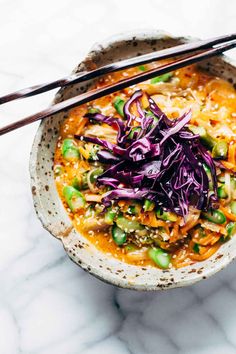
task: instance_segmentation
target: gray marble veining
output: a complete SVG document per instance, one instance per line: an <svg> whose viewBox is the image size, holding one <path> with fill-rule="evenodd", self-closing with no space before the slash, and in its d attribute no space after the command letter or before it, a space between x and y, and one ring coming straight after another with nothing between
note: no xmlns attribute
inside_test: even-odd
<svg viewBox="0 0 236 354"><path fill-rule="evenodd" d="M234 263L210 279L191 287L155 293L142 293L114 288L97 280L80 269L67 258L60 243L43 230L34 213L29 183L28 162L29 154L37 123L0 138L0 237L1 241L0 258L0 354L95 354L99 353L118 354L214 354L236 354L236 267ZM206 37L235 31L236 2L232 0L207 0L203 2L190 0L148 0L144 2L131 0L125 2L114 0L29 1L0 0L1 39L0 44L0 90L2 94L14 89L62 76L70 71L94 42L114 33L137 28L157 27L176 34L188 34L200 37ZM48 93L37 98L14 103L0 107L1 125L48 105L54 94ZM229 54L236 57L235 50Z"/></svg>

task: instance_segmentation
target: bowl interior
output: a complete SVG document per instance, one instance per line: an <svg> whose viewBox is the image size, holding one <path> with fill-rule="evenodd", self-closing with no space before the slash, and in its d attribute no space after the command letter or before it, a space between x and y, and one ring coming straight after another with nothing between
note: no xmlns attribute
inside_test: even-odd
<svg viewBox="0 0 236 354"><path fill-rule="evenodd" d="M32 149L30 163L30 167L32 191L36 212L44 227L54 236L61 240L66 251L71 259L83 268L104 281L121 287L139 290L155 290L190 285L215 273L224 267L235 257L236 251L235 238L223 245L216 254L206 261L180 269L161 270L149 267L138 267L121 262L99 251L84 237L75 230L58 196L53 177L53 165L54 153L60 125L68 113L60 113L48 118L42 122L37 132ZM115 61L179 44L191 40L187 38L178 38L159 31L142 33L121 35L114 37L94 46L84 61L78 65L74 72L93 69L94 65L101 66ZM223 57L202 62L201 67L235 84L236 80L236 68L230 59ZM79 84L59 90L54 100L56 103L84 92L90 87L93 81Z"/></svg>

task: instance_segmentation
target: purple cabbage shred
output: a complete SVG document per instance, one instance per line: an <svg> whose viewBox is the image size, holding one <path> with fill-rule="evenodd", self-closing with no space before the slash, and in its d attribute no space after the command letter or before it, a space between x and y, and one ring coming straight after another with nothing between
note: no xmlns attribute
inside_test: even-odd
<svg viewBox="0 0 236 354"><path fill-rule="evenodd" d="M107 169L97 180L98 186L109 186L111 190L106 193L103 198L104 205L109 206L113 200L125 199L130 200L138 200L149 199L155 202L157 207L166 209L185 217L188 213L190 206L200 210L205 210L218 207L216 171L215 163L211 156L201 143L198 135L194 135L188 128L188 124L191 118L191 111L187 112L182 116L174 120L169 119L156 104L153 99L149 97L149 109L143 109L140 100L143 94L141 90L137 90L124 106L124 121L118 118L105 116L101 114L87 114L86 117L92 120L117 127L117 139L116 144L95 137L75 136L75 138L100 145L102 149L97 154L99 160ZM130 109L132 105L136 105L137 115L132 114ZM210 180L203 166L205 165L209 168L211 176Z"/></svg>

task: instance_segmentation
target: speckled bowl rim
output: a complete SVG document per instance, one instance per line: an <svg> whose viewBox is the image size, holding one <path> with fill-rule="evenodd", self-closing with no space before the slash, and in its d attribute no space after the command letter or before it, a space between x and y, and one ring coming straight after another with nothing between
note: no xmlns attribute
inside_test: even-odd
<svg viewBox="0 0 236 354"><path fill-rule="evenodd" d="M146 281L140 283L134 279L131 281L125 277L120 277L114 274L107 273L95 266L88 263L82 254L81 259L74 253L76 249L71 250L69 245L65 242L66 239L65 234L69 236L72 232L76 233L70 221L68 228L62 232L62 238L50 225L50 215L46 217L44 211L45 207L45 203L38 191L37 186L40 182L37 176L37 163L39 148L39 144L41 140L42 134L46 121L42 121L36 133L31 152L30 163L30 171L32 191L33 198L36 212L44 228L48 230L52 235L61 240L64 247L70 258L84 269L98 278L108 283L124 288L139 290L155 290L166 289L190 285L207 278L226 267L236 256L236 244L233 240L229 241L234 244L233 250L228 251L224 244L221 248L221 253L218 261L212 266L208 266L208 261L201 262L196 265L186 267L181 269L188 269L186 273L180 269L174 270L172 268L171 272L176 273L177 277L168 278L168 271L152 268L146 275ZM94 45L88 55L82 63L89 59L92 53L101 51L116 43L123 41L142 40L147 40L154 39L159 40L166 37L185 41L194 40L190 37L175 37L166 32L157 30L142 30L142 32L138 31L122 33L108 38L101 42ZM236 67L236 62L226 56L222 56L222 60L227 64ZM68 216L64 208L61 208L60 211L63 218ZM129 268L141 268L139 267L125 264ZM58 92L53 102L58 102ZM75 72L82 65L80 64L73 72ZM178 273L185 275L178 278ZM119 261L114 260L114 264ZM99 253L101 258L101 251Z"/></svg>

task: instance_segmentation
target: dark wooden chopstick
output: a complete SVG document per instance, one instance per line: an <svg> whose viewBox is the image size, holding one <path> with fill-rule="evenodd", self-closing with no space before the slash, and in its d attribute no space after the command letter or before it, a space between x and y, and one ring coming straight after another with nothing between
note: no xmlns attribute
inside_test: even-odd
<svg viewBox="0 0 236 354"><path fill-rule="evenodd" d="M98 77L102 75L131 67L137 65L149 63L158 60L175 57L175 56L182 55L193 52L194 51L212 47L214 45L219 44L223 42L228 42L232 40L236 39L236 34L230 34L209 39L192 42L154 52L120 61L115 63L109 64L97 69L88 72L84 72L76 74L51 82L37 85L16 91L7 95L0 97L0 105L17 99L28 97L42 93L56 88L74 84Z"/></svg>
<svg viewBox="0 0 236 354"><path fill-rule="evenodd" d="M0 135L2 135L19 128L34 122L41 119L47 118L53 114L58 113L65 110L70 109L76 106L115 92L122 89L149 79L155 76L164 74L171 71L176 70L185 66L193 64L220 54L225 51L236 47L236 41L232 41L232 42L220 45L215 48L207 49L199 53L194 54L190 56L185 57L172 62L153 69L128 78L108 86L102 88L89 91L56 104L51 106L44 110L8 125L0 129Z"/></svg>

